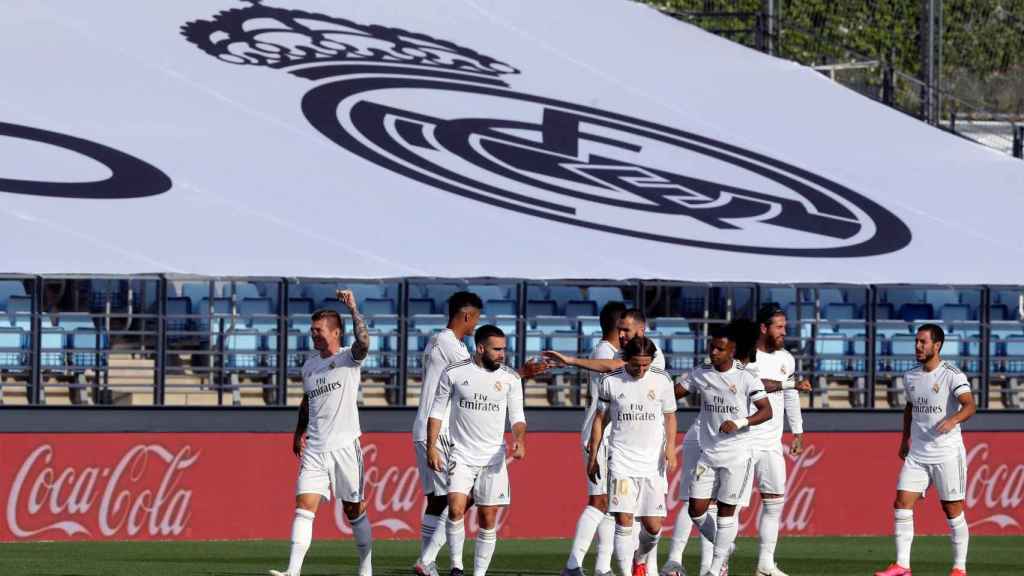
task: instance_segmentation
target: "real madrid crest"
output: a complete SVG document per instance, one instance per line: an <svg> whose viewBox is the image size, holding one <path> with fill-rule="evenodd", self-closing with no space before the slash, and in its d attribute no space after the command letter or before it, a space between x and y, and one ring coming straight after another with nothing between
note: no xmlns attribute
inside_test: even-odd
<svg viewBox="0 0 1024 576"><path fill-rule="evenodd" d="M737 389L734 383L729 383L729 389L731 393L735 394L737 393Z"/></svg>
<svg viewBox="0 0 1024 576"><path fill-rule="evenodd" d="M938 393L940 389L940 385L938 381L936 381L931 387L934 393Z"/></svg>
<svg viewBox="0 0 1024 576"><path fill-rule="evenodd" d="M649 389L647 393L647 396L649 400L655 400L656 396L655 390L653 389Z"/></svg>
<svg viewBox="0 0 1024 576"><path fill-rule="evenodd" d="M500 393L503 389L503 384L501 380L497 380L495 383L495 390Z"/></svg>

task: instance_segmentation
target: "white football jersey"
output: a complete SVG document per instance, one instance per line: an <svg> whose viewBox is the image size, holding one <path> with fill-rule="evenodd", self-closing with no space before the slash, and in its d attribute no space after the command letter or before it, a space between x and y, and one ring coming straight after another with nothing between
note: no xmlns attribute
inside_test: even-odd
<svg viewBox="0 0 1024 576"><path fill-rule="evenodd" d="M791 432L802 435L802 415L798 391L794 389L787 389L766 394L772 407L773 417L768 421L751 428L749 434L754 450L767 450L779 447L784 430L784 421L789 423ZM761 351L756 352L756 361L746 364L745 368L759 379L783 382L795 380L795 359L785 348L770 353ZM755 412L756 408L751 407L751 413Z"/></svg>
<svg viewBox="0 0 1024 576"><path fill-rule="evenodd" d="M302 368L304 393L308 401L309 417L305 450L312 452L326 452L349 447L361 434L357 404L361 375L360 362L355 360L349 348L343 348L335 355L325 358L315 355L308 358Z"/></svg>
<svg viewBox="0 0 1024 576"><path fill-rule="evenodd" d="M419 442L425 442L427 438L427 423L441 375L449 365L470 358L470 354L464 342L458 339L451 329L446 328L431 337L423 353L423 381L418 409L413 428L413 440ZM446 413L442 420L441 435L446 437L448 433L448 418Z"/></svg>
<svg viewBox="0 0 1024 576"><path fill-rule="evenodd" d="M910 455L919 463L940 463L956 456L964 448L959 424L947 433L941 434L936 431L936 426L945 418L953 415L960 410L959 396L971 393L971 388L966 376L957 368L946 362L942 362L934 371L926 372L920 365L905 374L905 386L907 401L911 406L912 411Z"/></svg>
<svg viewBox="0 0 1024 576"><path fill-rule="evenodd" d="M599 389L600 381L606 375L601 373L593 373L590 378L588 395L589 401L586 412L581 437L582 444L585 449L588 446L593 425L594 418L597 411L599 399ZM606 340L601 340L595 347L590 356L591 359L612 359L616 358L619 352L611 343Z"/></svg>
<svg viewBox="0 0 1024 576"><path fill-rule="evenodd" d="M720 372L709 362L691 372L682 383L683 387L691 393L700 393L701 407L699 418L699 441L702 453L714 462L734 459L737 452L751 449L750 432L753 427L748 427L729 434L723 434L719 430L724 421L746 418L754 413L753 402L767 398L763 383L737 361L727 372Z"/></svg>
<svg viewBox="0 0 1024 576"><path fill-rule="evenodd" d="M604 375L599 387L600 409L605 416L604 423L611 429L607 436L610 473L630 477L651 477L661 474L663 467L663 446L665 415L676 412L676 403L672 381L669 375L661 369L651 367L641 379L635 379L623 368Z"/></svg>
<svg viewBox="0 0 1024 576"><path fill-rule="evenodd" d="M475 466L484 466L505 458L505 446L504 437L506 414L510 424L525 423L523 390L520 376L513 370L503 365L493 372L479 366L470 358L448 366L441 375L429 418L442 419L450 413L449 434L453 445L449 460Z"/></svg>

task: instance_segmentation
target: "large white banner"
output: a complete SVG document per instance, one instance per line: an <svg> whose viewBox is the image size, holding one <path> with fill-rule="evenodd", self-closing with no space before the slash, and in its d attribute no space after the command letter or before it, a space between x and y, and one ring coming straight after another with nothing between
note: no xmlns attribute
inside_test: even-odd
<svg viewBox="0 0 1024 576"><path fill-rule="evenodd" d="M627 0L480 0L239 2L230 0L160 2L0 1L0 53L5 54L0 90L0 210L4 231L0 273L103 273L171 272L228 275L388 277L409 275L848 282L1019 283L1022 277L1010 263L1024 257L1024 238L1018 226L1024 202L1024 163L951 136L844 89L811 70L751 51Z"/></svg>

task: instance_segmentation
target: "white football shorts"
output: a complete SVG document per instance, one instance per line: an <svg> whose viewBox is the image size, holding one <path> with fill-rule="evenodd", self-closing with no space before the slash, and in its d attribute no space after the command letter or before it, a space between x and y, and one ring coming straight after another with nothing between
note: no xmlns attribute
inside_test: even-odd
<svg viewBox="0 0 1024 576"><path fill-rule="evenodd" d="M609 504L609 513L622 513L631 514L636 517L665 517L667 513L666 504L666 497L668 489L667 482L664 476L658 475L647 477L637 477L621 476L611 473L608 482Z"/></svg>
<svg viewBox="0 0 1024 576"><path fill-rule="evenodd" d="M701 454L699 443L696 433L689 433L684 436L684 440L682 448L682 470L679 482L679 497L680 501L687 501L690 497L690 491L694 478L694 473Z"/></svg>
<svg viewBox="0 0 1024 576"><path fill-rule="evenodd" d="M448 467L448 475L449 481L447 491L464 494L471 495L477 505L490 506L505 506L510 504L510 486L506 463L504 455L488 465L480 466L469 465L449 460Z"/></svg>
<svg viewBox="0 0 1024 576"><path fill-rule="evenodd" d="M915 460L912 456L908 455L904 462L898 479L897 490L920 493L924 495L929 486L934 485L940 501L960 501L965 499L966 489L966 457L964 449L960 447L959 451L940 463L921 463Z"/></svg>
<svg viewBox="0 0 1024 576"><path fill-rule="evenodd" d="M690 489L689 498L694 499L713 499L728 505L734 505L741 502L746 487L752 473L752 461L751 454L747 451L743 451L730 458L723 458L719 456L713 461L706 456L702 454L693 473L694 478Z"/></svg>
<svg viewBox="0 0 1024 576"><path fill-rule="evenodd" d="M425 441L414 441L415 456L424 495L442 496L447 494L448 486L448 458L450 453L451 441L446 435L438 436L437 449L441 459L443 471L439 472L429 466Z"/></svg>
<svg viewBox="0 0 1024 576"><path fill-rule="evenodd" d="M759 494L776 494L784 497L787 477L785 456L781 444L775 448L767 450L760 450L756 449L752 451L752 459L753 473L745 487L741 502L744 507L749 506L753 490L754 479L756 475Z"/></svg>
<svg viewBox="0 0 1024 576"><path fill-rule="evenodd" d="M315 493L328 500L333 496L345 502L361 502L364 498L364 479L363 456L359 440L355 439L350 446L327 452L313 452L306 449L302 455L296 490L296 494Z"/></svg>

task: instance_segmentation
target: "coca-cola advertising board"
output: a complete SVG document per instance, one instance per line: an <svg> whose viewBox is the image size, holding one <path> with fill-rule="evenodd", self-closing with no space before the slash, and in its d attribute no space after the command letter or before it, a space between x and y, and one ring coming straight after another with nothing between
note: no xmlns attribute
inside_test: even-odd
<svg viewBox="0 0 1024 576"><path fill-rule="evenodd" d="M0 541L29 540L288 539L298 461L290 452L291 435L274 433L187 433L0 434ZM808 433L804 454L788 457L789 476L782 532L803 535L882 535L891 534L891 508L900 461L897 456L898 433ZM570 538L586 497L578 433L531 433L525 461L509 461L514 500L498 519L502 538ZM1024 534L1024 433L965 433L968 456L967 517L975 534ZM423 499L409 434L374 433L363 435L369 512L376 538L418 539ZM934 494L930 491L919 505L915 523L918 533L944 534L948 531ZM317 538L349 537L350 532L339 505L322 505L315 528ZM756 498L741 514L742 533L755 535L759 504ZM679 469L672 476L668 500L671 520L678 511Z"/></svg>

